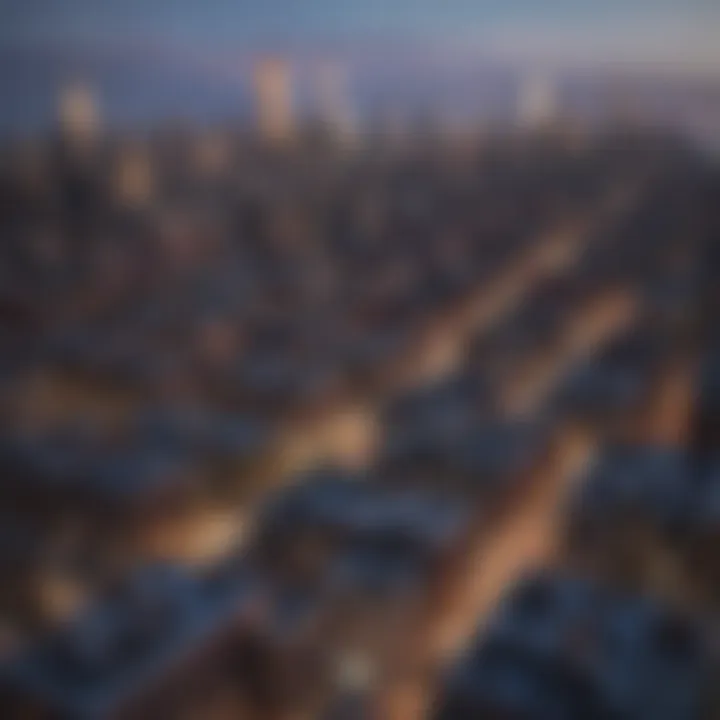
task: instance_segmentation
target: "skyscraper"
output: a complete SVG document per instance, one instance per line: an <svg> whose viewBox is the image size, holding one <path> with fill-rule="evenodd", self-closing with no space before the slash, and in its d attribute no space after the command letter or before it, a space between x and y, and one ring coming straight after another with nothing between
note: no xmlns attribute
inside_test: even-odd
<svg viewBox="0 0 720 720"><path fill-rule="evenodd" d="M258 130L263 140L273 145L284 144L291 140L295 133L295 120L293 108L293 87L291 70L287 63L277 58L270 58L262 61L256 66L254 74L254 85L256 100L256 114Z"/></svg>
<svg viewBox="0 0 720 720"><path fill-rule="evenodd" d="M344 144L352 144L356 139L357 133L356 120L347 90L347 77L343 67L327 63L320 66L315 75L314 89L317 117L331 134L339 141Z"/></svg>
<svg viewBox="0 0 720 720"><path fill-rule="evenodd" d="M549 73L535 71L521 81L519 89L517 110L519 123L524 126L537 126L549 123L556 119L558 108L557 90L554 80Z"/></svg>
<svg viewBox="0 0 720 720"><path fill-rule="evenodd" d="M151 199L154 188L154 176L152 164L147 148L141 144L134 144L123 147L118 154L114 180L117 198L124 204L132 206L142 206Z"/></svg>
<svg viewBox="0 0 720 720"><path fill-rule="evenodd" d="M95 97L91 89L82 83L75 82L62 88L60 94L58 104L58 120L62 136L68 141L74 144L85 146L91 143L96 139L100 129L100 116Z"/></svg>

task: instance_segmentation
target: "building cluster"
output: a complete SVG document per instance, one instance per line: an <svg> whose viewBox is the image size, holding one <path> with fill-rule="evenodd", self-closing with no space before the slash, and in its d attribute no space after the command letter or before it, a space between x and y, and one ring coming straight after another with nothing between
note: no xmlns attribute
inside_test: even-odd
<svg viewBox="0 0 720 720"><path fill-rule="evenodd" d="M315 135L290 144L285 71L279 64L265 66L258 77L266 134L172 128L146 136L59 138L4 152L0 174L0 347L0 561L6 581L0 590L0 714L6 718L443 718L608 718L688 720L720 717L718 647L720 495L717 235L720 229L717 169L671 136L627 131L587 135L580 144L550 133L520 132L459 142L422 138L396 149L378 141L353 154ZM70 124L96 128L90 102L79 92L66 109Z"/></svg>

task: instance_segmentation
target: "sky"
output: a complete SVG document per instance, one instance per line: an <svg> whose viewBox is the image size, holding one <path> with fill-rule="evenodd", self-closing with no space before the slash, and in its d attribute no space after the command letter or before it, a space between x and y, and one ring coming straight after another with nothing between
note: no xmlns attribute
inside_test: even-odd
<svg viewBox="0 0 720 720"><path fill-rule="evenodd" d="M167 117L226 117L248 111L252 103L251 72L258 55L277 52L291 59L300 88L318 62L335 61L347 71L354 99L362 107L380 103L420 102L420 95L448 107L474 101L488 103L509 73L520 77L537 69L562 77L568 71L608 77L652 76L708 79L720 88L720 0L0 0L0 133L46 128L55 120L57 96L70 81L82 80L96 91L108 122L141 123ZM481 93L478 72L490 77Z"/></svg>
<svg viewBox="0 0 720 720"><path fill-rule="evenodd" d="M106 44L121 48L140 44L208 56L249 48L294 46L304 48L368 43L379 40L405 44L422 44L447 57L473 58L474 53L512 60L591 65L613 63L650 64L720 73L720 0L380 0L0 0L0 45L28 47L41 46L74 47Z"/></svg>

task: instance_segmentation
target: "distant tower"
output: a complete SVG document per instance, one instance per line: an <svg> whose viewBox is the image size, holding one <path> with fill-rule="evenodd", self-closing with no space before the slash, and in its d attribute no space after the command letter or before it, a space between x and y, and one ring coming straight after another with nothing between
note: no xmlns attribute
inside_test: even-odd
<svg viewBox="0 0 720 720"><path fill-rule="evenodd" d="M535 72L521 82L518 95L518 120L521 125L535 127L548 124L556 119L558 108L557 89L551 74Z"/></svg>
<svg viewBox="0 0 720 720"><path fill-rule="evenodd" d="M97 152L100 128L100 118L94 95L89 87L76 82L61 89L58 100L58 138L55 167L58 177L62 211L61 223L68 250L79 267L84 267L88 257L85 251L95 237L95 228L99 210L103 200L97 162L98 158Z"/></svg>
<svg viewBox="0 0 720 720"><path fill-rule="evenodd" d="M58 104L58 119L62 135L68 142L85 147L95 141L99 133L101 124L100 116L94 94L88 86L76 82L65 87L61 90Z"/></svg>
<svg viewBox="0 0 720 720"><path fill-rule="evenodd" d="M318 70L315 76L315 100L318 117L323 124L333 135L337 139L343 143L352 144L357 136L356 121L347 90L347 75L341 66L333 64L324 64Z"/></svg>
<svg viewBox="0 0 720 720"><path fill-rule="evenodd" d="M152 164L146 147L142 145L132 145L122 148L117 159L117 165L115 173L115 187L118 200L125 205L134 206L141 206L145 204L151 199L154 189L154 176Z"/></svg>
<svg viewBox="0 0 720 720"><path fill-rule="evenodd" d="M292 139L295 133L295 128L293 108L293 91L291 71L287 63L279 59L266 59L259 63L255 70L254 79L258 130L264 140L274 145L286 143Z"/></svg>

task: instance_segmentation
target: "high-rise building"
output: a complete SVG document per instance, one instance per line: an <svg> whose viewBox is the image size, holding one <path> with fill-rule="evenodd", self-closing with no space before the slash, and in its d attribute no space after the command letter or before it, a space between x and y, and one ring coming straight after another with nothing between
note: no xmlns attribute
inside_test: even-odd
<svg viewBox="0 0 720 720"><path fill-rule="evenodd" d="M65 139L75 144L85 145L94 141L99 133L101 124L100 115L94 94L88 86L81 83L75 82L63 88L60 93L58 104L58 119L61 133Z"/></svg>
<svg viewBox="0 0 720 720"><path fill-rule="evenodd" d="M317 116L320 121L335 138L345 144L352 144L357 138L357 128L355 114L348 94L347 83L347 75L341 66L334 64L322 64L315 74L314 90Z"/></svg>
<svg viewBox="0 0 720 720"><path fill-rule="evenodd" d="M295 121L293 105L293 87L291 69L287 63L280 59L270 58L260 62L255 69L254 76L254 84L256 100L256 113L258 130L263 140L272 144L284 144L291 140L295 133Z"/></svg>
<svg viewBox="0 0 720 720"><path fill-rule="evenodd" d="M139 144L124 147L120 151L117 158L117 165L115 171L115 188L118 199L124 204L132 206L142 206L151 199L154 188L154 176L152 164L147 148Z"/></svg>
<svg viewBox="0 0 720 720"><path fill-rule="evenodd" d="M533 126L546 125L557 118L558 106L557 89L553 78L549 73L535 71L522 81L519 88L517 105L518 121L522 126Z"/></svg>
<svg viewBox="0 0 720 720"><path fill-rule="evenodd" d="M81 265L88 259L84 250L93 241L103 199L101 172L99 165L98 143L100 130L100 117L94 94L88 86L77 81L60 89L58 100L58 126L57 141L54 145L53 173L57 174L59 193L61 200L63 233L67 239L68 245L79 252L73 252L74 259Z"/></svg>

